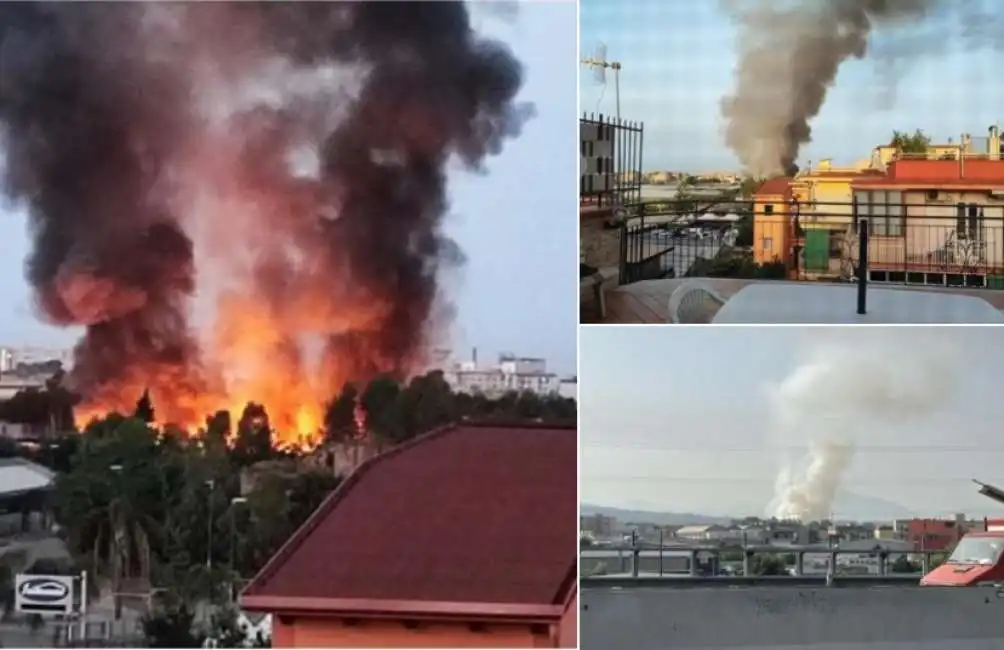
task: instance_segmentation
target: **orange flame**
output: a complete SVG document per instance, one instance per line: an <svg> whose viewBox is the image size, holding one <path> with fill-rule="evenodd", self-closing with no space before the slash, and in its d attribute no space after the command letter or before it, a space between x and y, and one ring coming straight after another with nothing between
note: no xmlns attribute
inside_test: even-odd
<svg viewBox="0 0 1004 650"><path fill-rule="evenodd" d="M195 431L203 428L206 417L220 410L229 410L235 422L249 401L264 405L278 445L304 447L319 442L324 416L324 405L338 393L346 381L367 373L400 370L402 359L383 359L379 350L362 349L355 342L338 351L320 349L322 339L342 333L378 333L393 309L386 296L374 295L352 278L350 269L341 267L341 254L317 236L317 229L330 227L332 221L316 217L338 197L316 197L316 188L273 174L261 174L254 167L261 158L246 155L244 139L232 133L202 133L190 145L184 166L189 176L181 181L178 200L198 261L196 314L200 305L213 314L209 327L200 327L201 359L186 359L175 367L149 367L139 363L113 386L106 387L77 410L80 424L110 412L131 413L139 396L148 388L157 420ZM360 432L365 424L365 411L358 407L356 417Z"/></svg>

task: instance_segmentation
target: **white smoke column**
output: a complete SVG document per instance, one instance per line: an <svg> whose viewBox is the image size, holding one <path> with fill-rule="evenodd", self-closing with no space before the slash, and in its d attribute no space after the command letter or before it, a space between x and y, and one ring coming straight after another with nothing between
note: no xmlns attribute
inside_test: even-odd
<svg viewBox="0 0 1004 650"><path fill-rule="evenodd" d="M812 521L829 518L842 480L853 459L856 444L883 427L930 416L948 401L954 382L954 358L943 339L920 342L917 330L882 331L868 329L844 333L835 338L818 332L818 341L810 345L805 362L771 391L772 406L780 438L810 447L808 455L796 464L787 463L778 476L772 515L779 518Z"/></svg>

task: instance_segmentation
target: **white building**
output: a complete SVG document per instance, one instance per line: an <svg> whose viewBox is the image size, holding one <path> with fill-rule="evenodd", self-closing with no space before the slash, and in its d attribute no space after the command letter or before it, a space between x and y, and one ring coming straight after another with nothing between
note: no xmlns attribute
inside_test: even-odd
<svg viewBox="0 0 1004 650"><path fill-rule="evenodd" d="M42 389L45 385L45 377L19 377L0 374L0 401L10 399L17 393L24 390L33 389Z"/></svg>
<svg viewBox="0 0 1004 650"><path fill-rule="evenodd" d="M696 525L684 526L678 529L675 534L676 538L680 540L695 541L718 541L726 539L730 537L731 533L728 528L720 525L712 524L707 525Z"/></svg>
<svg viewBox="0 0 1004 650"><path fill-rule="evenodd" d="M0 372L10 372L16 369L19 364L37 364L55 360L61 362L64 368L68 368L72 365L73 351L61 348L38 347L28 346L24 347L4 346L0 348Z"/></svg>
<svg viewBox="0 0 1004 650"><path fill-rule="evenodd" d="M475 360L461 363L445 372L446 379L455 392L478 393L490 397L497 397L509 391L522 392L527 391L542 395L560 393L562 383L556 374L547 371L546 360L540 358L520 357L508 353L500 355L497 366L488 368L479 368Z"/></svg>
<svg viewBox="0 0 1004 650"><path fill-rule="evenodd" d="M901 557L907 557L913 549L912 543L901 540L855 540L853 541L841 541L836 548L843 552L837 555L836 561L838 573L854 573L870 575L879 575L881 571L879 551L887 552L886 571ZM830 555L826 553L806 553L803 562L803 574L824 574L829 570Z"/></svg>

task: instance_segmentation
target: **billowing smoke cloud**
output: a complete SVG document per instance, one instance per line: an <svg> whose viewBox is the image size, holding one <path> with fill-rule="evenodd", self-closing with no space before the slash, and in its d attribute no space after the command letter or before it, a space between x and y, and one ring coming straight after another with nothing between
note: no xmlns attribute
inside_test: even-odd
<svg viewBox="0 0 1004 650"><path fill-rule="evenodd" d="M531 117L532 107L514 101L523 81L521 66L503 45L476 36L465 4L455 2L67 3L0 3L0 139L7 148L3 192L27 206L34 245L26 270L45 319L60 325L85 325L71 378L92 404L127 409L148 385L159 414L177 422L192 422L211 410L253 398L284 414L290 427L318 417L302 410L328 397L344 381L383 372L405 372L419 361L441 302L437 279L444 269L463 261L459 250L440 230L447 205L446 163L454 159L475 170ZM193 298L211 312L211 327L196 327L192 320Z"/></svg>
<svg viewBox="0 0 1004 650"><path fill-rule="evenodd" d="M901 342L849 335L842 339L823 338L809 349L804 361L772 391L771 400L780 439L810 446L807 457L787 464L779 474L771 515L779 518L811 521L829 518L843 478L853 459L856 445L875 440L876 432L882 428L928 417L948 403L957 375L954 358L943 341L930 341L930 346L906 346Z"/></svg>
<svg viewBox="0 0 1004 650"><path fill-rule="evenodd" d="M738 62L733 93L723 100L721 108L725 122L725 143L734 151L747 172L759 176L795 173L800 147L811 140L810 122L819 112L842 64L849 59L865 57L873 29L880 25L918 22L945 4L935 0L840 0L830 1L735 0L725 3L739 28Z"/></svg>

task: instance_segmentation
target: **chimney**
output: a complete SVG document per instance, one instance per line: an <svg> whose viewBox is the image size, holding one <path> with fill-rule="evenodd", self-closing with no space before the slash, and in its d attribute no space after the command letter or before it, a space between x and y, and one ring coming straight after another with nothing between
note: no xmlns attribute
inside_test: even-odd
<svg viewBox="0 0 1004 650"><path fill-rule="evenodd" d="M475 368L477 368L478 359L477 356L477 348L476 346L472 348L472 363Z"/></svg>
<svg viewBox="0 0 1004 650"><path fill-rule="evenodd" d="M991 160L999 160L1001 152L1001 143L999 130L996 125L989 126L988 149L988 158Z"/></svg>

